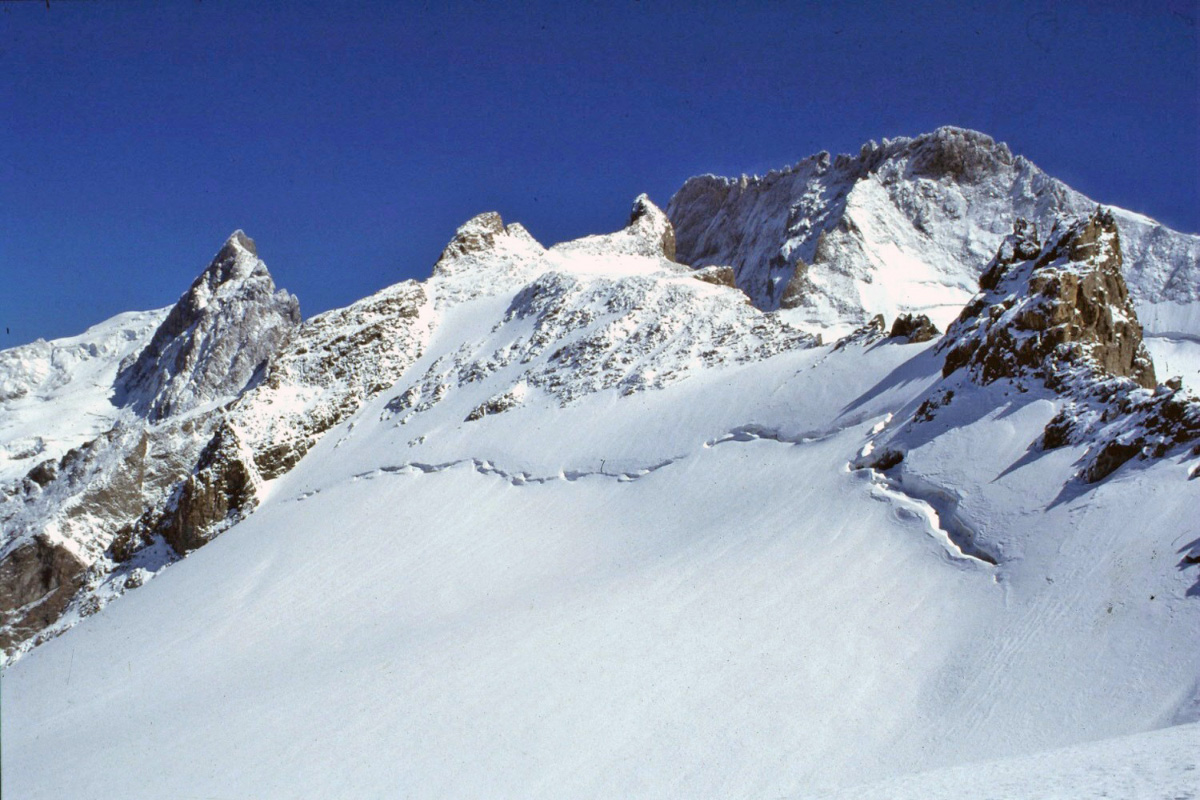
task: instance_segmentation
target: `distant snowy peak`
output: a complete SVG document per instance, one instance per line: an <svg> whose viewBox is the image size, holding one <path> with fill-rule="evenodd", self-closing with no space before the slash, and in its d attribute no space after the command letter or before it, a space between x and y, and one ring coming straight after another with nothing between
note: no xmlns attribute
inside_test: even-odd
<svg viewBox="0 0 1200 800"><path fill-rule="evenodd" d="M76 336L49 341L41 340L0 352L0 482L20 477L42 460L60 457L66 452L110 428L119 411L111 402L112 386L120 361L143 349L168 312L166 308L153 311L123 313L96 325Z"/></svg>
<svg viewBox="0 0 1200 800"><path fill-rule="evenodd" d="M667 212L675 226L679 260L695 267L726 264L734 268L738 285L763 309L787 308L796 320L819 327L853 327L876 314L927 313L937 325L947 325L976 290L976 280L1018 216L1048 231L1059 216L1086 214L1096 203L1049 176L1004 145L978 132L946 127L918 137L869 142L854 156L822 153L762 177L721 178L710 175L689 179L670 201ZM1114 210L1124 243L1130 290L1150 331L1200 331L1200 237L1176 233L1141 215Z"/></svg>
<svg viewBox="0 0 1200 800"><path fill-rule="evenodd" d="M299 303L293 295L277 289L265 265L259 258L253 241L240 230L231 235L210 264L173 307L143 352L123 363L118 378L118 401L155 421L212 401L235 396L244 389L300 322Z"/></svg>

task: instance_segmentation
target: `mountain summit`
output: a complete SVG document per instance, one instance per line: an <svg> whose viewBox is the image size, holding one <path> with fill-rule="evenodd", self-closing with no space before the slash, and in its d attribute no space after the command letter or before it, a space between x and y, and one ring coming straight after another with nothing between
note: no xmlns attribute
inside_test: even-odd
<svg viewBox="0 0 1200 800"><path fill-rule="evenodd" d="M300 322L299 302L286 291L277 291L265 264L258 258L254 241L238 229L228 239L207 268L175 304L146 347L135 358L121 364L117 379L118 401L156 421L216 399L237 394L244 388Z"/></svg>
<svg viewBox="0 0 1200 800"><path fill-rule="evenodd" d="M1075 191L985 134L946 126L924 136L869 142L855 155L816 154L792 166L760 177L723 178L709 175L690 179L672 198L667 209L677 235L679 260L693 266L732 265L739 285L760 309L793 309L796 319L815 327L861 324L875 314L925 313L942 329L974 294L980 275L1017 218L1026 218L1042 230L1049 230L1059 218L1088 214L1098 203ZM1163 335L1200 328L1200 321L1192 316L1200 298L1200 239L1170 230L1141 215L1113 209L1125 252L1131 294L1148 331Z"/></svg>

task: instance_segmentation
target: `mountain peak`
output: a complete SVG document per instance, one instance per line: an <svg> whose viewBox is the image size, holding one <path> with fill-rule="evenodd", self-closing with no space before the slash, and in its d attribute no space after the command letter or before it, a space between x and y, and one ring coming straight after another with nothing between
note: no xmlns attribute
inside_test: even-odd
<svg viewBox="0 0 1200 800"><path fill-rule="evenodd" d="M520 223L512 223L506 226L498 212L484 212L473 217L458 227L451 241L447 244L432 271L434 276L446 276L476 271L481 267L480 260L489 261L487 254L499 249L513 255L529 256L544 253L544 249Z"/></svg>
<svg viewBox="0 0 1200 800"><path fill-rule="evenodd" d="M210 263L175 304L144 350L122 363L117 379L117 401L156 420L241 391L301 320L297 299L285 291L278 291L266 266L257 256L254 241L238 229L229 237Z"/></svg>
<svg viewBox="0 0 1200 800"><path fill-rule="evenodd" d="M649 199L648 194L642 193L635 198L626 231L647 242L649 249L671 261L675 261L676 247L674 229L667 215Z"/></svg>
<svg viewBox="0 0 1200 800"><path fill-rule="evenodd" d="M223 253L227 248L234 247L242 249L252 255L257 256L257 251L255 243L253 239L246 235L242 229L237 229L228 237L222 249Z"/></svg>
<svg viewBox="0 0 1200 800"><path fill-rule="evenodd" d="M784 309L807 326L844 332L875 315L925 314L939 327L949 324L974 293L978 279L1018 217L1046 232L1058 218L1089 214L1097 203L1058 181L982 132L946 125L919 136L867 142L857 155L817 155L759 178L693 177L672 198L666 210L676 232L679 261L694 267L733 266L738 286L763 310ZM1200 238L1175 233L1142 216L1114 209L1129 280L1129 289L1144 324L1152 331L1184 331L1192 324L1178 307L1199 297L1195 277L1200 269Z"/></svg>
<svg viewBox="0 0 1200 800"><path fill-rule="evenodd" d="M676 247L674 227L666 214L643 193L635 198L626 227L613 233L593 235L555 245L553 250L560 252L586 252L594 254L631 255L665 259L669 261L675 261Z"/></svg>

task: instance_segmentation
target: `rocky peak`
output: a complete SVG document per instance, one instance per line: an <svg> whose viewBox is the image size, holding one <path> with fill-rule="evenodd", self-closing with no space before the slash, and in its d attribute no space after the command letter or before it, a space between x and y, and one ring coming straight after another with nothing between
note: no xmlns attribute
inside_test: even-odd
<svg viewBox="0 0 1200 800"><path fill-rule="evenodd" d="M912 174L936 179L947 178L955 181L975 183L1013 164L1014 159L1007 145L995 142L990 136L976 131L949 126L944 126L930 133L908 140L897 140L909 157L908 168Z"/></svg>
<svg viewBox="0 0 1200 800"><path fill-rule="evenodd" d="M674 261L676 253L674 228L667 215L652 202L646 194L641 194L634 201L629 220L625 228L613 233L589 236L555 245L551 250L563 253L588 253L607 256L620 255L630 255Z"/></svg>
<svg viewBox="0 0 1200 800"><path fill-rule="evenodd" d="M208 266L173 307L144 350L121 364L116 383L116 400L155 421L212 401L239 395L300 322L299 303L293 295L277 289L264 263L258 258L255 243L240 230L231 235Z"/></svg>
<svg viewBox="0 0 1200 800"><path fill-rule="evenodd" d="M544 254L544 249L520 223L511 223L506 226L498 212L485 212L470 219L457 229L454 236L444 249L433 269L433 276L443 278L470 275L477 278L481 270L504 273L512 272L517 264Z"/></svg>
<svg viewBox="0 0 1200 800"><path fill-rule="evenodd" d="M648 194L642 193L635 199L628 224L625 230L631 235L646 243L647 254L662 256L670 261L675 261L676 249L674 229L666 214L649 200Z"/></svg>
<svg viewBox="0 0 1200 800"><path fill-rule="evenodd" d="M443 272L448 264L464 256L485 251L493 247L497 238L505 233L505 228L500 214L496 212L485 212L469 219L457 229L453 238L444 249L434 268L434 275Z"/></svg>
<svg viewBox="0 0 1200 800"><path fill-rule="evenodd" d="M1036 229L1024 220L1017 220L1012 234L1007 237L980 280L984 290L965 309L947 333L945 376L965 366L985 384L1000 378L1034 373L1050 378L1065 364L1084 363L1107 374L1130 378L1142 387L1155 386L1154 368L1142 341L1142 331L1123 276L1120 237L1112 213L1098 207L1089 217L1060 221L1045 242L1038 244Z"/></svg>

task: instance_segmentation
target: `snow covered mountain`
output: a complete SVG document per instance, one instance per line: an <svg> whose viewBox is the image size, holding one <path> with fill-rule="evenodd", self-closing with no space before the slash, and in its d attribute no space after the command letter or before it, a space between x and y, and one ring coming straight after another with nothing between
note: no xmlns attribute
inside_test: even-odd
<svg viewBox="0 0 1200 800"><path fill-rule="evenodd" d="M1188 788L1200 705L1200 537L1193 524L1200 455L1200 400L1158 363L1156 335L1186 364L1197 333L1197 239L1086 200L978 133L947 129L835 159L820 156L761 180L692 179L663 211L639 196L624 230L547 247L491 212L460 226L425 282L405 282L305 322L238 231L173 308L117 318L75 338L1 352L0 612L3 616L4 791L20 797L91 797L119 784L132 796L813 796L949 796L980 778L956 766L988 759L987 776L1047 768L1041 751L1065 747L1064 794L1085 792L1100 760L1166 753L1137 787ZM147 752L168 769L140 769Z"/></svg>
<svg viewBox="0 0 1200 800"><path fill-rule="evenodd" d="M947 126L924 136L865 143L858 156L817 154L793 166L758 177L722 178L710 175L690 179L671 200L667 210L675 228L680 261L693 265L733 265L737 283L761 309L788 309L802 322L823 327L864 322L874 314L925 313L942 329L975 293L979 276L1018 216L1047 231L1059 217L1090 213L1098 205L984 134ZM1140 214L1114 209L1127 261L1126 277L1143 325L1152 336L1200 338L1200 238L1171 230Z"/></svg>

